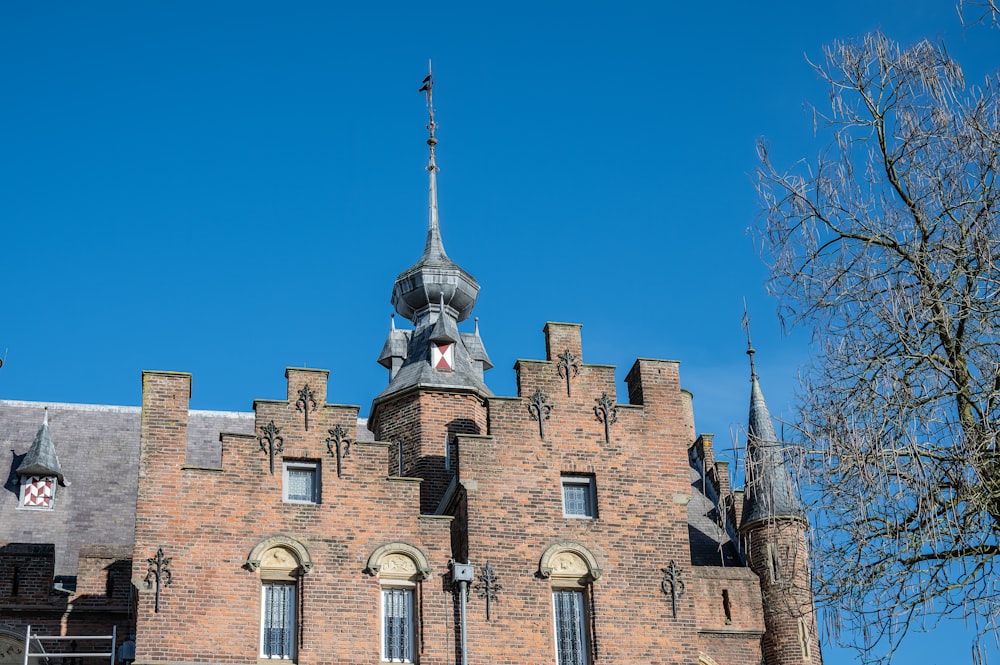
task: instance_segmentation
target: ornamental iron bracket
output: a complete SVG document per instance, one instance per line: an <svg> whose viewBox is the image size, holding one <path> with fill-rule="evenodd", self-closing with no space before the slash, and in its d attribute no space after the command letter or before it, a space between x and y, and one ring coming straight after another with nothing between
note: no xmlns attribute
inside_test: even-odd
<svg viewBox="0 0 1000 665"><path fill-rule="evenodd" d="M145 586L148 590L155 585L155 596L154 611L159 614L160 606L161 587L165 587L170 585L172 580L172 574L169 568L172 558L164 557L163 548L159 547L154 558L147 558L148 566L148 571L144 579Z"/></svg>
<svg viewBox="0 0 1000 665"><path fill-rule="evenodd" d="M544 421L549 419L553 406L548 403L548 396L542 392L540 388L537 388L529 400L528 408L531 419L538 421L540 438L544 440Z"/></svg>
<svg viewBox="0 0 1000 665"><path fill-rule="evenodd" d="M558 355L560 361L557 366L558 374L566 380L567 396L571 396L571 379L579 374L579 365L575 356L568 348L562 353Z"/></svg>
<svg viewBox="0 0 1000 665"><path fill-rule="evenodd" d="M270 469L270 473L274 475L274 460L275 454L279 454L283 452L283 447L284 439L279 434L281 430L275 424L272 419L267 425L261 428L263 433L257 437L261 448L269 457Z"/></svg>
<svg viewBox="0 0 1000 665"><path fill-rule="evenodd" d="M498 576L488 560L478 576L479 581L473 587L479 597L486 601L486 617L487 621L491 621L491 603L498 601L498 592L504 588L498 582Z"/></svg>
<svg viewBox="0 0 1000 665"><path fill-rule="evenodd" d="M347 431L339 423L333 428L328 430L329 436L326 440L326 444L330 455L336 456L337 466L337 475L339 479L342 475L342 459L349 457L350 448L352 441L346 437Z"/></svg>
<svg viewBox="0 0 1000 665"><path fill-rule="evenodd" d="M674 560L671 560L667 568L661 569L664 574L661 584L661 591L671 597L672 614L675 619L677 616L677 600L684 594L685 588L685 584L681 577L681 570L676 565Z"/></svg>
<svg viewBox="0 0 1000 665"><path fill-rule="evenodd" d="M603 423L606 443L610 443L610 426L617 422L618 414L618 408L608 394L604 392L601 397L594 400L597 404L594 408L595 416L598 421Z"/></svg>
<svg viewBox="0 0 1000 665"><path fill-rule="evenodd" d="M304 421L305 429L309 430L309 415L310 411L315 412L317 408L317 403L314 396L314 392L307 383L298 392L298 400L295 402L296 410L304 413Z"/></svg>

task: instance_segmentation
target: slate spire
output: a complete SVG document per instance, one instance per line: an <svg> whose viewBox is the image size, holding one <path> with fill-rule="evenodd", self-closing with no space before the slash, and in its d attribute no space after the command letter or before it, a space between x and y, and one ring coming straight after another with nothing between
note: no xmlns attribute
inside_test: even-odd
<svg viewBox="0 0 1000 665"><path fill-rule="evenodd" d="M747 434L747 446L745 458L746 478L745 495L741 529L746 529L756 523L776 518L805 519L805 512L792 484L791 477L761 389L754 361L755 351L750 340L748 327L748 355L750 359L751 379L751 390Z"/></svg>
<svg viewBox="0 0 1000 665"><path fill-rule="evenodd" d="M416 386L428 386L474 391L484 395L492 394L483 382L483 371L492 367L478 332L478 322L474 333L460 333L456 324L469 318L475 305L480 287L476 280L447 256L442 241L438 208L436 149L436 123L433 104L434 76L429 71L419 91L426 93L429 120L427 125L429 153L426 169L429 175L427 235L422 256L417 262L396 278L391 299L395 311L413 323L414 330L391 329L378 361L390 371L390 384L376 400Z"/></svg>
<svg viewBox="0 0 1000 665"><path fill-rule="evenodd" d="M66 484L63 476L49 428L48 419L48 413L46 408L42 424L36 435L32 444L16 470L17 476L55 476L61 485Z"/></svg>
<svg viewBox="0 0 1000 665"><path fill-rule="evenodd" d="M426 92L429 116L427 144L429 148L429 157L426 169L429 173L428 228L423 254L416 263L397 277L394 285L391 302L396 311L419 326L426 317L436 318L441 300L445 302L442 310L448 312L456 322L464 321L470 316L478 295L479 285L473 277L450 259L444 249L440 228L436 175L438 171L435 150L438 141L435 134L438 126L435 120L432 95L434 80L430 72L425 78L419 91Z"/></svg>

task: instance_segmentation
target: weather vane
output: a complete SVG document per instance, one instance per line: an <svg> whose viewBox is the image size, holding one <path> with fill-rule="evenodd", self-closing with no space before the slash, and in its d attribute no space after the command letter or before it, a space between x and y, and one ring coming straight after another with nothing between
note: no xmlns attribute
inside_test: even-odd
<svg viewBox="0 0 1000 665"><path fill-rule="evenodd" d="M748 345L746 354L750 357L751 375L751 379L756 378L756 372L754 360L755 351L752 345L750 329L750 319L746 300L744 297L744 311L741 326L746 332L747 336Z"/></svg>
<svg viewBox="0 0 1000 665"><path fill-rule="evenodd" d="M426 127L429 132L429 137L427 143L430 147L430 160L427 169L437 171L435 160L434 147L437 142L435 135L437 124L434 118L433 95L433 77L431 59L428 62L428 74L422 81L422 86L418 91L426 93L427 104L429 116L429 121Z"/></svg>

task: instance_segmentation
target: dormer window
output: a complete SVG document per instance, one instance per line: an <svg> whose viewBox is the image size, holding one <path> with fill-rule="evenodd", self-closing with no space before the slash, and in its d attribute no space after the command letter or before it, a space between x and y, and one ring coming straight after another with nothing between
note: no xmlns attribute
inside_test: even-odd
<svg viewBox="0 0 1000 665"><path fill-rule="evenodd" d="M454 371L454 343L450 342L432 342L431 364L434 369L444 371Z"/></svg>
<svg viewBox="0 0 1000 665"><path fill-rule="evenodd" d="M54 496L57 484L66 485L55 450L48 424L48 412L46 409L41 427L38 431L32 444L21 460L15 472L19 479L19 508L42 510L51 510L54 506Z"/></svg>
<svg viewBox="0 0 1000 665"><path fill-rule="evenodd" d="M19 508L40 509L51 510L53 506L53 501L57 480L55 476L21 476Z"/></svg>

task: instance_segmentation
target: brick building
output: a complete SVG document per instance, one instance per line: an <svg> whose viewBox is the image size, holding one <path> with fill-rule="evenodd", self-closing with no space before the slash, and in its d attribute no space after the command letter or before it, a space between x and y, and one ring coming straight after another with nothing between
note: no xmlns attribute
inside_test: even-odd
<svg viewBox="0 0 1000 665"><path fill-rule="evenodd" d="M492 395L484 373L492 367L480 332L458 330L472 315L480 285L445 254L438 223L434 123L431 113L428 234L422 257L395 280L391 303L413 329L391 328L377 360L388 372L388 387L373 399L369 418L359 418L359 407L338 404L326 370L288 368L285 398L255 401L253 413L190 411L190 374L144 371L142 408L0 401L0 435L12 450L9 475L0 502L0 664L23 662L24 627L49 636L117 632L119 644L134 634L134 661L141 664L246 663L277 660L314 664L414 662L426 665L480 663L791 665L822 663L808 582L805 516L790 481L752 361L746 492L730 488L727 464L714 459L711 435L696 436L692 405L674 361L638 359L627 375L627 404L617 396L613 366L585 363L579 324L545 324L545 359L517 361L517 396ZM131 661L132 641L118 652Z"/></svg>

